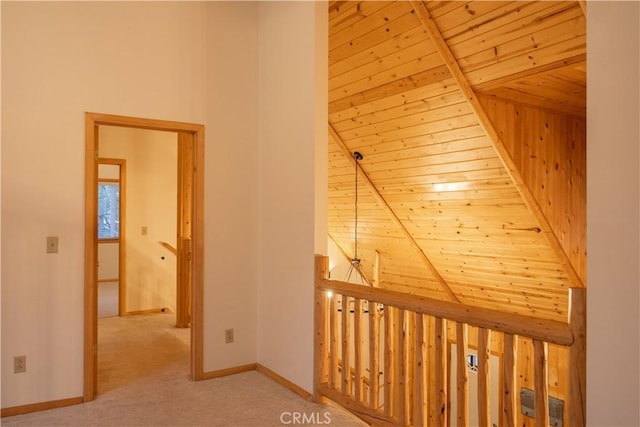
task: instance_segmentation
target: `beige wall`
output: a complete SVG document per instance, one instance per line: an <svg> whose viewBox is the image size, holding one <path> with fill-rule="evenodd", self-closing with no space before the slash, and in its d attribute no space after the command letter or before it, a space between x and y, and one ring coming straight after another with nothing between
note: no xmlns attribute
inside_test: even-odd
<svg viewBox="0 0 640 427"><path fill-rule="evenodd" d="M119 280L119 242L98 242L98 281L104 281Z"/></svg>
<svg viewBox="0 0 640 427"><path fill-rule="evenodd" d="M124 308L127 312L168 307L175 312L176 306L176 256L158 243L165 242L176 248L177 198L177 133L107 126L99 126L99 156L105 158L126 159L126 228L125 232L126 252L125 264L126 270L126 304ZM147 235L142 235L142 227L146 227Z"/></svg>
<svg viewBox="0 0 640 427"><path fill-rule="evenodd" d="M252 3L197 2L191 3L145 2L2 2L2 248L2 275L2 408L82 396L84 277L84 112L88 111L199 123L206 125L205 158L205 283L204 370L214 370L256 361L257 109L257 6ZM27 354L27 373L12 374L12 357ZM59 254L45 254L45 237L59 235ZM236 343L224 345L223 328L235 327Z"/></svg>
<svg viewBox="0 0 640 427"><path fill-rule="evenodd" d="M323 90L321 82L327 82L327 9L325 3L301 2L264 2L259 5L259 77L260 83L259 114L260 141L259 154L259 209L258 250L259 258L258 281L258 362L264 365L307 390L312 391L313 331L313 289L314 251L326 245L326 224L323 231L315 232L315 209L322 210L320 206L314 207L314 198L326 199L326 188L315 188L323 160L319 159L319 168L315 169L316 138L326 147L327 134L326 85L320 102L315 102L317 89ZM321 235L322 242L314 242L314 235ZM326 223L326 214L318 221ZM322 125L324 132L316 131ZM324 168L326 177L326 159Z"/></svg>
<svg viewBox="0 0 640 427"><path fill-rule="evenodd" d="M589 1L587 25L588 64L587 117L587 231L588 253L587 362L587 418L589 426L640 426L640 357L639 287L640 279L639 217L640 203L640 119L640 2L595 2Z"/></svg>

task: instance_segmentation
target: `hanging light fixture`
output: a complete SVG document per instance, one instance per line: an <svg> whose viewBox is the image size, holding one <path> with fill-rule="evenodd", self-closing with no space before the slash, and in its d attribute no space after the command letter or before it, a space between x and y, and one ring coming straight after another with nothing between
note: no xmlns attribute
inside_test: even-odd
<svg viewBox="0 0 640 427"><path fill-rule="evenodd" d="M348 270L345 281L349 281L354 272L360 276L361 282L365 280L360 267L361 260L358 256L358 162L363 159L363 155L356 150L353 154L354 160L354 180L355 184L354 211L354 255Z"/></svg>
<svg viewBox="0 0 640 427"><path fill-rule="evenodd" d="M348 282L351 278L352 274L356 273L356 277L359 276L362 285L366 284L371 286L371 284L364 274L361 267L361 260L358 256L358 162L363 159L363 155L356 150L353 154L354 160L354 181L355 185L354 190L354 254L347 272L345 281ZM368 314L369 310L369 301L364 301L363 312ZM349 309L350 312L354 313L354 302L352 299ZM377 311L381 313L384 307L380 304L376 304ZM342 298L338 303L338 311L342 311Z"/></svg>

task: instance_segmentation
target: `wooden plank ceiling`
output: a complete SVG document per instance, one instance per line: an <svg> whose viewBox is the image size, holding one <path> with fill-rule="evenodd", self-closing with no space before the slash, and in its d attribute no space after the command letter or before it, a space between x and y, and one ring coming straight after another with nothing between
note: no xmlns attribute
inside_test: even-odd
<svg viewBox="0 0 640 427"><path fill-rule="evenodd" d="M566 321L568 287L585 286L584 249L584 125L586 90L586 30L584 13L578 2L403 2L330 2L329 8L329 235L350 258L354 255L354 151L360 151L358 197L358 255L365 275L371 279L378 264L377 285L467 304Z"/></svg>

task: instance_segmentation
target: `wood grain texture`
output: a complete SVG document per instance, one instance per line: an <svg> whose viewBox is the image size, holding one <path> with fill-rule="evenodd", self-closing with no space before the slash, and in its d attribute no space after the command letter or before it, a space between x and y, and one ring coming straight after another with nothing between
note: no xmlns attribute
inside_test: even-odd
<svg viewBox="0 0 640 427"><path fill-rule="evenodd" d="M545 343L537 340L533 340L534 352L534 381L535 399L534 397L535 417L536 427L545 427L549 425L549 413L548 400L549 396L548 387L547 364L547 347Z"/></svg>
<svg viewBox="0 0 640 427"><path fill-rule="evenodd" d="M439 317L435 317L434 330L435 343L434 346L435 355L434 364L435 389L434 397L436 413L434 414L436 424L442 426L447 425L448 403L447 383L448 373L448 367L447 347L446 321Z"/></svg>
<svg viewBox="0 0 640 427"><path fill-rule="evenodd" d="M370 180L366 173L365 174L359 166L356 171L363 180L375 198L377 203L381 207L403 234L407 241L416 252L424 265L428 268L442 290L450 300L457 301L455 295L444 280L440 275L419 246L415 242L412 236L407 232L399 218L395 214L389 207L382 196L377 190L375 186ZM347 158L351 165L357 166L352 154L331 126L329 126L329 133L333 140L341 149L345 158Z"/></svg>
<svg viewBox="0 0 640 427"><path fill-rule="evenodd" d="M566 323L481 308L471 308L462 304L438 300L385 289L377 289L334 280L321 280L316 283L316 287L322 290L330 290L336 293L377 302L417 313L438 317L479 327L489 328L496 331L525 336L551 343L568 346L572 344L574 340L573 335Z"/></svg>
<svg viewBox="0 0 640 427"><path fill-rule="evenodd" d="M466 360L468 348L468 343L467 324L456 322L456 349L457 353L456 358L457 362L456 379L457 403L456 425L462 427L469 426L469 395L468 370L466 364Z"/></svg>
<svg viewBox="0 0 640 427"><path fill-rule="evenodd" d="M478 408L478 422L480 427L490 427L491 414L490 410L491 382L490 378L491 374L489 366L489 361L491 350L491 330L484 328L479 328L477 334L477 339L478 347L477 351L478 359L478 388L477 392ZM493 373L495 376L497 373Z"/></svg>
<svg viewBox="0 0 640 427"><path fill-rule="evenodd" d="M585 192L586 18L579 2L435 2L423 3L437 31L430 31L420 22L418 8L408 14L405 5L347 3L330 5L331 23L341 44L332 47L329 71L332 95L329 105L329 123L344 147L329 141L329 227L331 235L347 254L353 250L353 166L349 156L356 149L366 156L359 168L368 176L372 189L360 189L359 231L362 266L381 289L407 293L414 298L446 298L433 273L434 269L463 305L561 322L566 345L575 338L565 330L570 310L569 288L586 285ZM534 385L534 344L530 338L515 337L527 331L511 331L512 343L506 343L515 349L512 392ZM569 355L567 349L549 344L547 370L549 393L568 402ZM428 342L425 355L434 360L433 319L424 320ZM497 355L503 355L502 334L492 333L487 347ZM529 427L534 421L513 410L513 423ZM435 425L438 412L429 398L428 425ZM428 391L435 388L435 376L427 372ZM429 258L433 270L420 261L419 251ZM469 327L470 343L477 332ZM398 221L391 220L386 211L391 211ZM436 48L441 58L432 55ZM409 245L407 235L416 243Z"/></svg>
<svg viewBox="0 0 640 427"><path fill-rule="evenodd" d="M587 344L586 339L587 335L586 326L586 290L582 289L570 289L570 308L569 325L572 331L575 341L569 350L569 418L574 425L579 426L586 426L586 405L587 401L586 388L586 349Z"/></svg>
<svg viewBox="0 0 640 427"><path fill-rule="evenodd" d="M421 21L429 34L467 99L480 123L492 142L500 158L527 206L538 222L549 244L561 262L569 277L570 282L575 286L584 286L583 282L576 273L551 228L539 205L526 185L509 153L486 113L474 93L468 80L451 50L442 36L437 25L433 20L426 5L422 2L412 2L414 7Z"/></svg>
<svg viewBox="0 0 640 427"><path fill-rule="evenodd" d="M363 389L364 385L363 368L363 363L362 358L364 349L362 344L363 334L362 311L363 307L362 303L362 299L356 298L354 301L354 354L354 397L357 402L363 402Z"/></svg>
<svg viewBox="0 0 640 427"><path fill-rule="evenodd" d="M525 181L538 203L569 259L583 282L586 282L586 122L583 118L561 114L495 98L480 97L481 103L486 106L486 110Z"/></svg>
<svg viewBox="0 0 640 427"><path fill-rule="evenodd" d="M369 406L373 409L379 409L380 405L379 393L380 387L380 327L381 317L378 311L377 304L369 303L369 314L368 318L369 322Z"/></svg>
<svg viewBox="0 0 640 427"><path fill-rule="evenodd" d="M500 426L516 427L516 397L518 394L515 385L515 363L518 356L517 349L517 341L513 335L509 334L504 334L504 346L502 364L502 376L503 380L502 387L502 397L501 422Z"/></svg>
<svg viewBox="0 0 640 427"><path fill-rule="evenodd" d="M352 392L351 363L351 317L349 312L350 308L350 297L343 294L341 294L342 301L341 314L341 370L340 381L341 385L340 389L343 395L351 396Z"/></svg>
<svg viewBox="0 0 640 427"><path fill-rule="evenodd" d="M314 292L314 376L313 401L322 403L323 399L319 391L319 385L329 385L329 339L329 323L328 314L329 306L327 293L321 291L316 288ZM328 279L329 266L327 257L316 255L314 264L315 268L315 272L314 277Z"/></svg>
<svg viewBox="0 0 640 427"><path fill-rule="evenodd" d="M339 359L338 355L339 337L338 320L337 295L333 294L329 299L329 342L330 346L329 355L329 387L333 389L339 389L341 386L340 376L338 372L338 363Z"/></svg>

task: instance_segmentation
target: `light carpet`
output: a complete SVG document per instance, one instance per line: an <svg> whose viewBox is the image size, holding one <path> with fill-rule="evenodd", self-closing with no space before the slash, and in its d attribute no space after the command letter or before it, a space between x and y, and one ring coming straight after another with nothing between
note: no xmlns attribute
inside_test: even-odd
<svg viewBox="0 0 640 427"><path fill-rule="evenodd" d="M88 403L1 419L2 426L246 426L272 426L293 425L294 417L308 425L363 426L367 424L341 409L330 405L320 405L307 401L258 372L253 371L226 377L196 382L189 379L189 330L174 328L175 314L169 313L128 317L112 317L99 319L99 383L97 399Z"/></svg>

